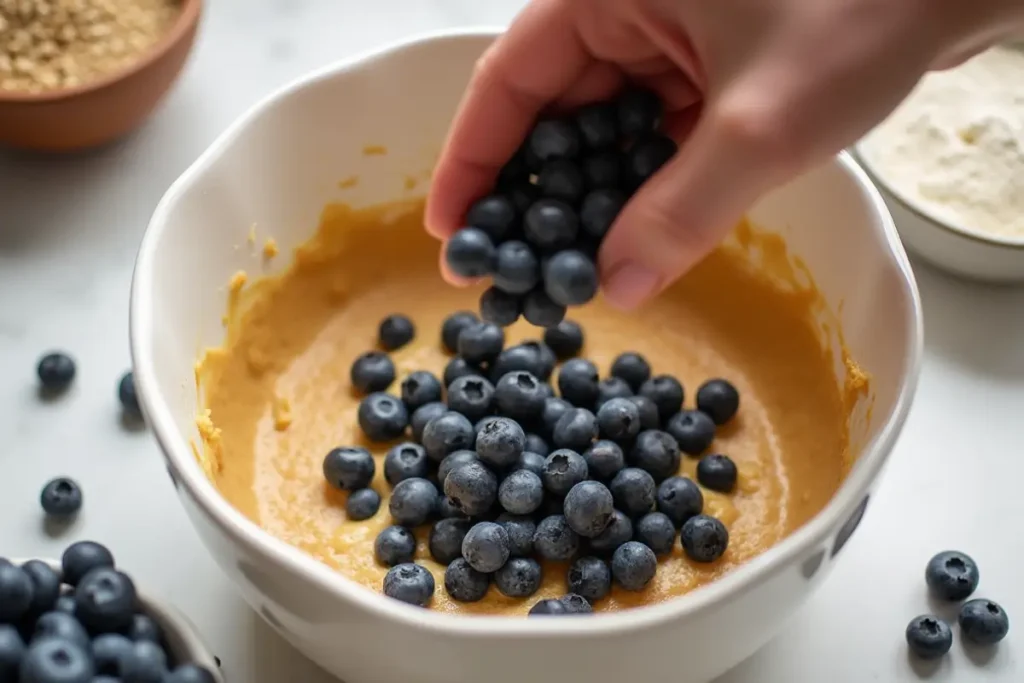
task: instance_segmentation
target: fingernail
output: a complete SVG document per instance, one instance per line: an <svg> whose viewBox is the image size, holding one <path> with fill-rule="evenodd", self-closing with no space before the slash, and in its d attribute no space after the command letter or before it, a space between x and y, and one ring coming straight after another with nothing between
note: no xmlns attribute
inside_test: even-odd
<svg viewBox="0 0 1024 683"><path fill-rule="evenodd" d="M614 269L604 285L604 297L615 307L628 310L637 307L657 291L660 283L660 276L642 265L634 262L627 262Z"/></svg>

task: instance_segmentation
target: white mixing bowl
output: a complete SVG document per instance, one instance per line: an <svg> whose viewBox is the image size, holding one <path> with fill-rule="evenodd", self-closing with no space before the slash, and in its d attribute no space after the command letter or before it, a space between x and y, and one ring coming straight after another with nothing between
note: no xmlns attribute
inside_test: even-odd
<svg viewBox="0 0 1024 683"><path fill-rule="evenodd" d="M220 496L195 461L197 395L192 368L202 348L223 342L224 286L237 269L260 272L260 256L243 247L252 224L271 233L286 252L313 235L323 205L339 198L338 180L357 173L361 180L348 196L369 203L406 196L406 177L430 171L472 67L496 32L479 30L426 35L326 68L272 95L240 119L170 188L154 214L138 258L131 299L131 338L137 386L143 408L169 464L183 503L208 549L250 603L283 637L327 670L352 683L415 681L422 683L565 683L626 680L640 671L651 680L707 681L735 665L767 642L829 572L843 543L855 529L906 417L916 385L922 350L921 310L913 276L885 205L868 179L847 154L769 196L750 214L753 222L783 233L792 252L805 262L841 323L849 351L872 377L874 403L870 421L861 416L852 427L860 458L831 502L815 518L778 545L722 579L683 598L640 609L585 618L537 619L453 616L408 606L369 591L257 527ZM387 155L367 155L366 145L386 145Z"/></svg>

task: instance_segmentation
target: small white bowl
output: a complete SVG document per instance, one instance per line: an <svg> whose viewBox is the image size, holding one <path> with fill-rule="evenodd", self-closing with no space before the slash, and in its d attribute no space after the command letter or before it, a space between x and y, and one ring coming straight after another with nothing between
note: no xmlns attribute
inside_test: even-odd
<svg viewBox="0 0 1024 683"><path fill-rule="evenodd" d="M223 675L215 657L210 653L196 628L188 618L177 609L154 598L143 591L136 582L139 602L143 612L152 618L162 630L173 661L177 663L192 663L205 667L213 676L216 683L224 683ZM59 576L62 572L61 561L49 558L23 558L9 560L18 567L31 559L40 559L51 567Z"/></svg>
<svg viewBox="0 0 1024 683"><path fill-rule="evenodd" d="M856 157L877 187L891 213L902 240L912 252L934 266L965 278L996 283L1024 283L1024 238L1017 239L992 235L932 214L926 208L886 181L873 165L869 154L863 152L867 143L862 141L855 146Z"/></svg>
<svg viewBox="0 0 1024 683"><path fill-rule="evenodd" d="M260 251L241 248L253 224L275 236L284 253L312 237L323 205L341 198L368 204L406 196L405 179L431 169L474 65L497 33L487 29L423 35L331 66L286 87L251 109L175 182L157 207L140 249L131 296L131 344L139 399L172 471L181 500L208 550L257 612L288 641L328 671L349 683L486 681L492 683L577 683L628 679L639 671L652 680L709 681L746 658L771 638L829 572L861 518L907 414L917 382L922 352L921 306L912 273L884 203L863 171L845 154L767 197L750 215L754 223L778 230L812 274L844 332L847 348L872 378L873 410L859 410L851 428L860 457L836 495L816 517L779 544L718 581L675 601L591 618L538 619L457 616L412 607L370 591L261 529L228 503L205 476L189 446L196 433L197 395L192 368L202 347L222 344L226 282L239 268L261 273ZM341 196L337 181L358 173L359 184ZM387 154L366 155L366 145L386 145ZM837 378L850 370L836 360ZM289 259L278 259L270 272L284 267Z"/></svg>

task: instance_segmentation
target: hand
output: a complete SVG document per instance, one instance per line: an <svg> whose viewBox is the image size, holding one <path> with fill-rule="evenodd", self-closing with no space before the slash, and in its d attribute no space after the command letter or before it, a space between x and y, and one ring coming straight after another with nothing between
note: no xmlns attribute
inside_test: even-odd
<svg viewBox="0 0 1024 683"><path fill-rule="evenodd" d="M668 131L680 144L680 151L628 202L603 243L598 263L606 299L623 308L635 307L671 283L714 248L759 196L853 143L894 109L929 68L950 66L1020 27L1023 3L1012 0L984 0L970 4L956 0L534 0L479 61L435 173L425 219L430 232L443 240L459 228L469 204L490 189L501 166L511 157L540 113L612 96L628 80L658 91L665 102Z"/></svg>

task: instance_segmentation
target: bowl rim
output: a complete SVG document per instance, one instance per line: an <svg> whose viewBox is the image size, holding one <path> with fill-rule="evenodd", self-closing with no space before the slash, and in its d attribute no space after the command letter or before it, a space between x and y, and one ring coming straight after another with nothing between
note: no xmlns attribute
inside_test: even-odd
<svg viewBox="0 0 1024 683"><path fill-rule="evenodd" d="M854 509L885 464L907 416L918 382L923 352L923 329L921 303L914 276L885 202L864 171L847 151L839 154L834 160L858 187L872 207L887 248L882 254L901 276L901 285L909 302L906 343L901 353L909 360L893 409L831 500L817 515L775 546L713 582L679 598L654 605L583 619L536 620L495 616L465 617L410 606L374 592L260 528L221 496L203 472L160 389L152 355L153 327L152 276L161 237L180 197L225 153L254 121L281 100L351 70L372 68L374 63L429 43L495 38L504 29L484 26L434 31L413 35L344 59L301 77L264 98L231 124L171 186L157 206L141 243L132 282L130 305L130 345L140 403L165 458L178 474L178 480L203 515L234 541L284 571L294 572L312 585L397 626L468 638L574 636L604 634L655 627L665 622L692 617L748 591L803 557L809 548L820 546Z"/></svg>
<svg viewBox="0 0 1024 683"><path fill-rule="evenodd" d="M903 191L887 180L865 151L869 147L868 138L864 137L853 146L854 155L870 179L882 192L890 197L905 210L925 223L962 239L966 239L976 243L1009 251L1024 251L1024 237L1009 237L985 233L963 222L946 219L932 212L925 206L915 201Z"/></svg>
<svg viewBox="0 0 1024 683"><path fill-rule="evenodd" d="M33 104L47 104L70 99L104 89L145 70L164 56L197 24L200 18L203 0L181 0L181 6L178 18L165 34L136 60L123 68L96 79L71 88L61 88L34 93L18 91L0 91L0 105Z"/></svg>

